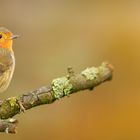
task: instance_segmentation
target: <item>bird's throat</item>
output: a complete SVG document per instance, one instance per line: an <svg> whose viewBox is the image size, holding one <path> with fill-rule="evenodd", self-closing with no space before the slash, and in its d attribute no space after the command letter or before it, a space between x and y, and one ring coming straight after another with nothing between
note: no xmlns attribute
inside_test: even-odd
<svg viewBox="0 0 140 140"><path fill-rule="evenodd" d="M4 48L10 50L8 51L12 51L12 47L13 41L11 40L5 40L5 41L0 43L0 48Z"/></svg>

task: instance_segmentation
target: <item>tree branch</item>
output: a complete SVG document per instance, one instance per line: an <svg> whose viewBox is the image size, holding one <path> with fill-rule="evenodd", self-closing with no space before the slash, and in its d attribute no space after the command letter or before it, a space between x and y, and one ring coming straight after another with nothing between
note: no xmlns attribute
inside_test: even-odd
<svg viewBox="0 0 140 140"><path fill-rule="evenodd" d="M0 119L4 119L0 121L0 132L15 133L16 123L15 123L5 120L12 117L18 114L22 111L30 109L30 108L44 104L48 104L52 103L56 100L61 98L65 96L68 96L79 91L87 89L91 90L96 86L106 81L108 81L112 79L113 66L111 64L107 63L102 63L102 65L98 67L93 67L85 69L85 70L78 74L75 74L72 68L70 66L68 69L68 75L58 78L54 79L50 85L39 88L37 90L31 91L25 94L13 97L11 97L0 102ZM12 132L11 130L12 127Z"/></svg>
<svg viewBox="0 0 140 140"><path fill-rule="evenodd" d="M17 133L16 130L18 122L16 119L10 118L12 119L4 120L0 120L0 132L10 133L14 134Z"/></svg>

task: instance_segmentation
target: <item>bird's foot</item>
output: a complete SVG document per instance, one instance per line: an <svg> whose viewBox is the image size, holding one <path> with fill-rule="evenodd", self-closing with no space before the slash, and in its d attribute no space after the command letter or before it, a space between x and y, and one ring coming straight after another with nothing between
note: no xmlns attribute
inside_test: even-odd
<svg viewBox="0 0 140 140"><path fill-rule="evenodd" d="M17 102L20 108L20 112L21 112L25 113L25 109L21 101L19 99Z"/></svg>

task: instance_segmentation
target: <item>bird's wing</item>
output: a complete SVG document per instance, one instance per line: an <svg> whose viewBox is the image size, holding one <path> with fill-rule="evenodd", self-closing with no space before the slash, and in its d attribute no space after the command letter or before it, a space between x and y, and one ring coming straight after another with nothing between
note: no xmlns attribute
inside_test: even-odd
<svg viewBox="0 0 140 140"><path fill-rule="evenodd" d="M13 75L15 65L14 56L14 55L10 57L9 58L9 54L5 55L1 55L1 52L0 55L0 92L2 92L6 90L9 85Z"/></svg>

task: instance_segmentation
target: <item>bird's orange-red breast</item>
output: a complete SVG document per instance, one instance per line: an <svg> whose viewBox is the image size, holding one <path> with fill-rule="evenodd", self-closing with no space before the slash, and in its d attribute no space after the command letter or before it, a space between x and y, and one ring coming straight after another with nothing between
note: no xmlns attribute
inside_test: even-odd
<svg viewBox="0 0 140 140"><path fill-rule="evenodd" d="M9 85L12 78L15 66L15 58L14 53L12 47L14 37L15 38L17 38L17 35L13 35L12 32L7 29L3 27L0 27L0 92L2 92L6 90Z"/></svg>

